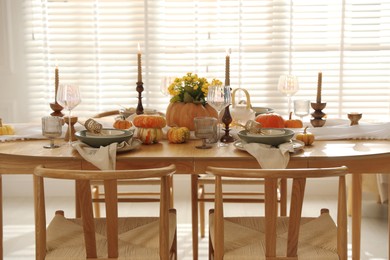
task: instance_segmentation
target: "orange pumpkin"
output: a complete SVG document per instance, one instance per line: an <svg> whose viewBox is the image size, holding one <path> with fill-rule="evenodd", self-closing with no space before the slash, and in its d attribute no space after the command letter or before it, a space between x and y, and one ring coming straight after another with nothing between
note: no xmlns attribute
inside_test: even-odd
<svg viewBox="0 0 390 260"><path fill-rule="evenodd" d="M117 118L113 124L113 127L116 129L129 129L132 125L132 123L123 118L118 118L118 120Z"/></svg>
<svg viewBox="0 0 390 260"><path fill-rule="evenodd" d="M134 126L142 128L162 128L166 126L166 120L163 116L157 115L138 115L134 117L133 122Z"/></svg>
<svg viewBox="0 0 390 260"><path fill-rule="evenodd" d="M172 127L174 126L183 127L187 127L190 131L194 131L195 129L193 118L198 117L213 117L218 118L217 111L208 104L205 105L193 103L175 102L174 103L170 103L167 109L166 114L167 125Z"/></svg>
<svg viewBox="0 0 390 260"><path fill-rule="evenodd" d="M307 131L307 129L308 127L306 126L303 132L304 133L299 133L296 135L296 139L301 141L304 142L305 146L309 146L310 145L314 142L315 138L315 136L311 133Z"/></svg>
<svg viewBox="0 0 390 260"><path fill-rule="evenodd" d="M255 119L255 121L259 123L265 128L284 128L285 124L284 119L279 114L275 113L270 113L266 114L262 114L258 115Z"/></svg>
<svg viewBox="0 0 390 260"><path fill-rule="evenodd" d="M303 126L303 124L301 120L297 119L292 119L292 112L290 112L289 117L289 119L285 121L285 127L288 128L302 128Z"/></svg>

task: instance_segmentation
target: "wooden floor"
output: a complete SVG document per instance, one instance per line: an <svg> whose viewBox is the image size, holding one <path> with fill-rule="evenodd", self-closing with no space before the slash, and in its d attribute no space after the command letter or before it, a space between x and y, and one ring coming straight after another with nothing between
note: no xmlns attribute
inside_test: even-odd
<svg viewBox="0 0 390 260"><path fill-rule="evenodd" d="M21 260L34 259L34 230L33 197L6 197L4 199L4 259ZM369 195L365 195L363 203L362 238L362 248L361 255L362 259L388 259L387 254L387 205L379 205ZM191 230L191 208L188 191L182 192L175 193L175 207L178 212L178 251L179 259L187 260L192 259ZM313 208L321 202L323 206L329 208L331 212L335 213L335 198L331 196L320 196L314 195L305 197L304 215L310 215L314 216L319 214L318 210L313 211ZM48 199L49 212L53 212L58 208L64 209L66 214L74 216L73 197L52 197ZM261 210L252 204L246 205L229 204L226 213L232 215L238 212L246 215L261 214ZM199 259L207 259L207 251L208 241L207 238L200 241ZM156 204L149 204L148 206L144 206L142 212L148 215L152 215L156 213ZM128 204L121 207L121 214L125 214L132 206ZM50 220L53 215L48 215L46 219ZM58 206L63 203L66 205L62 207ZM351 219L349 218L349 226L351 226ZM349 227L349 242L351 236Z"/></svg>

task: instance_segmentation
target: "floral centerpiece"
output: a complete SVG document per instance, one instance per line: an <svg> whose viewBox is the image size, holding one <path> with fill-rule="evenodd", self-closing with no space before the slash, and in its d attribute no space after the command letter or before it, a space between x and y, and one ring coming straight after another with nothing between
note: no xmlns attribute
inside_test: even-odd
<svg viewBox="0 0 390 260"><path fill-rule="evenodd" d="M177 78L168 86L168 91L172 97L166 113L166 117L168 126L175 126L186 127L191 130L195 130L193 118L203 116L210 116L218 118L217 113L211 106L207 104L207 96L209 84L206 78L201 78L196 74L190 72L181 78ZM222 82L214 78L211 84L222 84Z"/></svg>

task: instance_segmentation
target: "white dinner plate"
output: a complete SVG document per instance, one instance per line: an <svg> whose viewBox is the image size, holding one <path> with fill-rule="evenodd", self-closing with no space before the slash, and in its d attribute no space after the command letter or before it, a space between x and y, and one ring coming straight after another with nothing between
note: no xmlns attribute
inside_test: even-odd
<svg viewBox="0 0 390 260"><path fill-rule="evenodd" d="M296 152L304 148L304 143L298 140L291 140L293 144L294 153L295 152ZM233 144L237 149L242 151L246 151L243 146L243 145L245 142L241 140L238 140L233 143Z"/></svg>

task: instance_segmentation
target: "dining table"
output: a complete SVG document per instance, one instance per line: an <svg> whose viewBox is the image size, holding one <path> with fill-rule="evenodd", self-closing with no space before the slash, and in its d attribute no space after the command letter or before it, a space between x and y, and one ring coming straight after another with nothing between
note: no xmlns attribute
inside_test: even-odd
<svg viewBox="0 0 390 260"><path fill-rule="evenodd" d="M343 165L347 166L352 177L352 189L353 193L352 204L352 259L360 259L361 221L362 193L362 174L390 173L390 140L364 140L351 139L347 140L319 140L291 154L287 168L331 167ZM255 158L248 153L239 149L232 143L224 147L219 147L215 145L210 149L196 149L201 140L189 140L185 143L179 144L173 144L164 139L158 143L150 145L143 145L131 151L118 153L116 157L116 169L161 167L174 163L177 169L177 174L191 174L191 188L193 237L193 259L198 259L198 206L196 202L197 190L197 176L205 172L206 166L250 168L260 168ZM34 168L38 165L43 164L48 167L71 169L96 169L96 167L81 157L79 153L68 143L62 140L55 140L60 147L56 149L46 149L42 147L48 140L30 139L0 142L0 176L7 174L13 175L24 174L32 175ZM2 224L0 234L2 240ZM0 200L2 210L2 196ZM389 230L389 242L390 240L390 228Z"/></svg>

